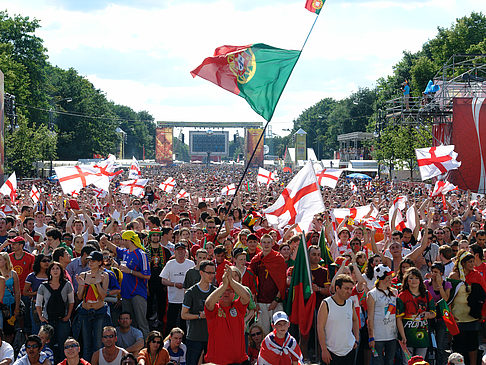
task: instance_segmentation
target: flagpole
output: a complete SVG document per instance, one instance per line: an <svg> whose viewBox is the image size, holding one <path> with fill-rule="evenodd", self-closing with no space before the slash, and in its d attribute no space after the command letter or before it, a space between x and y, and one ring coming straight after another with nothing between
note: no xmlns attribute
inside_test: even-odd
<svg viewBox="0 0 486 365"><path fill-rule="evenodd" d="M274 112L282 94L294 69L298 62L311 33L313 30L319 16L318 13L313 23L302 46L296 61L291 69L289 78L286 80L284 85L276 101L275 106L264 127L256 145L245 167L245 169L236 188L235 193L227 209L225 216L220 225L216 234L215 238L216 242L221 229L225 222L230 211L234 201L240 189L242 183L245 177L260 143L262 140L266 130L269 124L273 117Z"/></svg>

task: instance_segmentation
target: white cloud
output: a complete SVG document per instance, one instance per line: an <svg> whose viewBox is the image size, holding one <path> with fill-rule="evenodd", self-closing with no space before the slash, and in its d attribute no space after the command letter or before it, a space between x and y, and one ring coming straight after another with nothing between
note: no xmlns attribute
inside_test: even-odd
<svg viewBox="0 0 486 365"><path fill-rule="evenodd" d="M12 14L19 14L40 19L42 27L37 33L45 42L51 62L65 68L73 66L83 75L87 75L96 87L106 92L109 99L137 110L147 110L158 120L244 121L261 120L242 99L200 79L191 80L189 72L218 46L225 44L239 45L260 42L283 48L300 49L315 16L304 9L302 0L281 4L263 1L241 11L241 4L230 0L202 1L191 0L163 1L163 7L157 7L155 1L149 9L112 3L103 9L91 11L74 11L59 7L49 0L0 0L0 4ZM403 50L416 51L429 39L434 37L437 26L450 26L455 18L466 15L483 5L483 0L373 0L351 2L327 1L294 74L277 107L272 124L274 132L288 127L301 112L325 97L343 98L362 86L371 86L377 78L391 73L393 65L399 61ZM124 56L129 60L139 58L125 74L115 74ZM87 66L71 56L88 49L92 62ZM347 65L349 72L332 70L340 64ZM143 69L143 58L151 58L150 67ZM136 74L138 79L127 79L127 74ZM110 71L106 69L106 63L114 65ZM151 82L140 82L141 73L144 79ZM151 77L157 70L157 77ZM110 59L109 54L117 55Z"/></svg>

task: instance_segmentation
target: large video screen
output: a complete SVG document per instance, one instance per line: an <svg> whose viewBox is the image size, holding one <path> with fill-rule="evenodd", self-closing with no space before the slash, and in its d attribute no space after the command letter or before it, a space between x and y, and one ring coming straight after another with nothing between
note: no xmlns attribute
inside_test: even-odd
<svg viewBox="0 0 486 365"><path fill-rule="evenodd" d="M214 131L209 133L205 131L201 132L195 131L189 131L189 137L190 153L193 155L205 155L209 152L212 154L223 156L228 156L228 144L229 132L225 131Z"/></svg>

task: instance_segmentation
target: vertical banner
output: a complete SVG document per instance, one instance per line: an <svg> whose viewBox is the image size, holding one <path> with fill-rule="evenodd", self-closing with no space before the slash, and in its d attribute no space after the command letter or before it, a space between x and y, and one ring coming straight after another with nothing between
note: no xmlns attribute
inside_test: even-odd
<svg viewBox="0 0 486 365"><path fill-rule="evenodd" d="M0 69L0 182L3 183L4 181L4 164L5 160L4 149L5 143L4 145L5 140L4 131L4 120L5 122L4 115L4 74Z"/></svg>
<svg viewBox="0 0 486 365"><path fill-rule="evenodd" d="M298 160L305 161L307 160L306 136L307 134L304 130L300 129L295 133L295 154L296 164Z"/></svg>
<svg viewBox="0 0 486 365"><path fill-rule="evenodd" d="M462 189L483 194L486 193L486 174L485 170L486 156L486 103L484 98L453 98L452 144L456 145L454 150L458 153L458 160L462 162L461 166L456 170L452 170L450 174L452 183Z"/></svg>
<svg viewBox="0 0 486 365"><path fill-rule="evenodd" d="M171 127L156 128L156 162L163 164L172 164L173 160L173 128Z"/></svg>
<svg viewBox="0 0 486 365"><path fill-rule="evenodd" d="M249 128L246 132L246 161L248 162L254 150L256 147L256 151L251 163L251 167L263 167L264 155L264 140L262 139L258 145L258 142L263 131L263 129L259 128Z"/></svg>

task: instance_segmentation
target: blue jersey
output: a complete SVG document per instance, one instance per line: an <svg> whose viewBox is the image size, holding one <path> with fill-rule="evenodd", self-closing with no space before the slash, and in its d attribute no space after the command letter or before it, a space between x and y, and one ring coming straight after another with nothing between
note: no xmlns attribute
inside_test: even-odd
<svg viewBox="0 0 486 365"><path fill-rule="evenodd" d="M150 276L150 266L146 255L144 251L138 248L133 251L129 251L128 249L117 248L117 257L121 260L126 262L126 266L131 270L140 272L144 275ZM121 285L121 296L126 299L130 299L138 295L146 299L147 297L147 284L148 280L139 278L129 273L124 273Z"/></svg>

